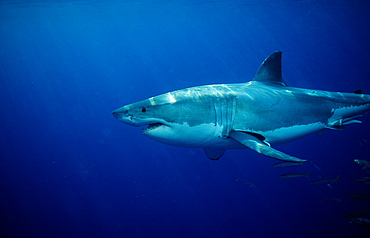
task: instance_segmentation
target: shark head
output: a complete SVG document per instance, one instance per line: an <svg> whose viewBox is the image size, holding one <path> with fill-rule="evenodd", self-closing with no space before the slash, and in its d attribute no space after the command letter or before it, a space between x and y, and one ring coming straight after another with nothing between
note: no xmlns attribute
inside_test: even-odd
<svg viewBox="0 0 370 238"><path fill-rule="evenodd" d="M158 110L164 110L160 109L171 103L170 101L163 101L159 103L154 103L154 97L149 99L144 100L121 107L111 113L120 121L124 123L132 126L141 127L143 126L143 134L152 137L159 137L164 134L170 132L173 128L172 122L175 120L174 116L168 113L164 118L163 114L161 117L158 116L159 112ZM158 102L159 100L155 100Z"/></svg>
<svg viewBox="0 0 370 238"><path fill-rule="evenodd" d="M215 125L214 118L215 118L213 104L211 103L200 103L202 100L202 93L199 93L199 88L190 88L167 93L134 103L119 108L111 113L120 121L131 126L143 127L142 133L146 136L154 140L167 144L186 147L206 147L215 143L213 138L220 138L222 133L222 127ZM194 97L194 93L198 93L198 97Z"/></svg>

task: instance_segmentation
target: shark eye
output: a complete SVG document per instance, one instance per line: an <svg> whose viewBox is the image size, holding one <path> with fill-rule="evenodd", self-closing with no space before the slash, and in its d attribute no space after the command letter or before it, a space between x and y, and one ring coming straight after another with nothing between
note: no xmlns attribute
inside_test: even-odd
<svg viewBox="0 0 370 238"><path fill-rule="evenodd" d="M146 112L146 108L141 108L142 113L143 112Z"/></svg>

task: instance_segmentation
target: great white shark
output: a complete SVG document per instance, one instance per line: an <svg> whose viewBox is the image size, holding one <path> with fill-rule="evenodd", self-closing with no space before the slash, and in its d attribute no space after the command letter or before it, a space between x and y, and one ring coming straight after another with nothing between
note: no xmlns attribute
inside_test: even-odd
<svg viewBox="0 0 370 238"><path fill-rule="evenodd" d="M118 120L129 125L138 127L148 126L141 131L146 136L152 139L163 143L182 147L203 148L207 156L211 159L219 159L227 149L233 149L248 148L266 156L283 161L298 162L306 161L279 151L270 147L292 141L304 136L329 129L342 130L346 124L362 123L355 119L370 109L370 95L363 94L358 90L354 93L346 93L288 87L282 78L281 63L282 52L278 50L265 59L258 70L252 81L244 83L207 85L188 88L167 93L124 106L112 112Z"/></svg>

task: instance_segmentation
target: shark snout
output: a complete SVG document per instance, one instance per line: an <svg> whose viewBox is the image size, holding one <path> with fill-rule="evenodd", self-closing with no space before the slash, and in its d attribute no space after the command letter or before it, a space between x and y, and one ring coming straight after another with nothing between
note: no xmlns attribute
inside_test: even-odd
<svg viewBox="0 0 370 238"><path fill-rule="evenodd" d="M129 116L128 115L128 110L116 109L118 110L115 110L112 112L113 116L114 116L118 119L125 117Z"/></svg>
<svg viewBox="0 0 370 238"><path fill-rule="evenodd" d="M117 111L113 111L112 114L112 115L118 119L121 117L122 117L122 115L123 113L116 110Z"/></svg>
<svg viewBox="0 0 370 238"><path fill-rule="evenodd" d="M113 111L112 114L115 117L120 121L127 124L132 124L132 115L130 115L127 109L128 108L122 107Z"/></svg>
<svg viewBox="0 0 370 238"><path fill-rule="evenodd" d="M112 114L114 116L117 118L119 115L119 113L115 111L113 111Z"/></svg>
<svg viewBox="0 0 370 238"><path fill-rule="evenodd" d="M126 124L134 126L141 126L146 124L147 123L143 123L132 115L131 115L126 107L122 107L122 108L117 109L112 112L112 115L118 119L120 121Z"/></svg>

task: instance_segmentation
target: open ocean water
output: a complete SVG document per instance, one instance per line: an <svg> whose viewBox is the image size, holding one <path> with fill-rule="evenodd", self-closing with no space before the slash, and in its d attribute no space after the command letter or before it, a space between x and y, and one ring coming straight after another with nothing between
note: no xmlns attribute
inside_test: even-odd
<svg viewBox="0 0 370 238"><path fill-rule="evenodd" d="M346 195L355 193L370 194L370 185L355 180L362 176L370 178L370 172L355 163L353 159L370 160L370 115L361 117L363 124L354 124L341 131L328 130L323 136L311 135L275 148L308 161L304 165L288 168L275 168L271 165L279 162L249 150L228 150L218 162L207 159L202 150L169 146L149 139L141 134L141 129L122 124L110 114L113 110L124 105L173 90L205 84L246 82L251 80L263 60L274 51L281 50L283 54L283 78L289 86L333 91L352 92L360 88L365 93L370 94L369 54L370 50L370 1L291 1L285 0L241 1L212 0L206 1L164 1L156 0L120 1L116 0L76 1L29 0L29 1L0 1L0 233L1 237L244 237L252 238L277 237L370 237L370 229L362 228L350 218L341 216L345 212L370 210L370 200L351 199ZM313 186L310 181L321 178L336 178L340 174L340 179L330 185ZM290 172L312 174L308 177L283 180L277 176ZM369 219L369 214L360 216Z"/></svg>

